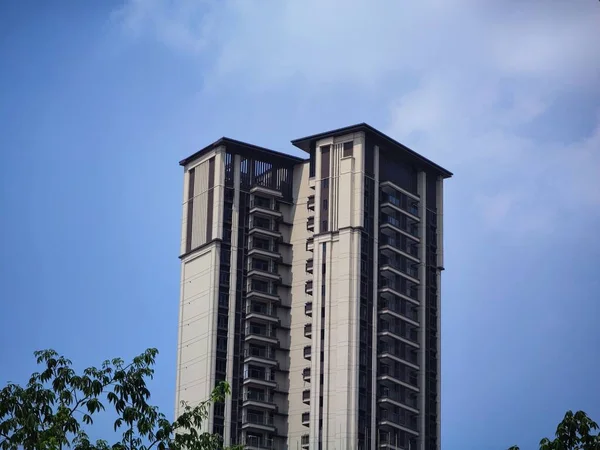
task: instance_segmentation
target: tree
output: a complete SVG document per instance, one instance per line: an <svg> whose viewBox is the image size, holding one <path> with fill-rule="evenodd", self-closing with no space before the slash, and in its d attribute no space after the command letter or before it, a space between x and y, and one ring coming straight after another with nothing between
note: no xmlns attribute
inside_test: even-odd
<svg viewBox="0 0 600 450"><path fill-rule="evenodd" d="M35 351L38 364L44 366L41 372L32 374L25 388L11 382L0 391L0 450L59 450L63 448L71 448L75 450L183 450L211 450L223 448L220 436L200 431L202 423L207 417L210 404L223 401L230 388L225 382L217 386L209 399L193 407L183 403L184 411L174 422L170 422L156 407L149 404L150 393L146 385L146 378L153 378L155 358L158 353L157 349L148 349L127 365L120 358L104 361L101 368L90 367L78 375L71 367L71 361L51 350ZM117 418L114 422L114 431L121 431L121 439L110 445L105 439L91 443L83 425L92 425L96 414L105 410L108 405L116 412Z"/></svg>
<svg viewBox="0 0 600 450"><path fill-rule="evenodd" d="M599 429L598 424L588 417L586 413L582 411L575 412L567 411L562 421L557 428L554 441L544 437L540 442L538 450L600 450L600 434L594 433ZM519 447L513 446L508 450L519 450Z"/></svg>

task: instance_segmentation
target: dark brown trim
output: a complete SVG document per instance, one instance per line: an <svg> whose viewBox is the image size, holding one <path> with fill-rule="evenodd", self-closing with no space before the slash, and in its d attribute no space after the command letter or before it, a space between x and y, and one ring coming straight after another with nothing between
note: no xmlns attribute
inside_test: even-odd
<svg viewBox="0 0 600 450"><path fill-rule="evenodd" d="M189 252L191 250L192 242L193 220L193 204L194 194L195 172L195 168L189 169L188 195L187 215L186 234L186 252Z"/></svg>
<svg viewBox="0 0 600 450"><path fill-rule="evenodd" d="M214 190L215 168L215 158L213 157L209 159L208 174L208 181L207 204L207 215L206 219L207 223L206 230L206 243L212 239L213 218L214 198Z"/></svg>
<svg viewBox="0 0 600 450"><path fill-rule="evenodd" d="M221 243L223 239L219 238L215 238L210 241L195 248L189 251L187 251L179 256L179 259L182 259L192 254L202 250L208 247L212 244L216 242Z"/></svg>
<svg viewBox="0 0 600 450"><path fill-rule="evenodd" d="M251 144L225 137L224 136L211 144L180 161L179 164L183 166L214 149L222 145L229 147L236 147L240 150L244 150L253 154L260 153L273 157L286 160L293 164L307 161L307 159L290 155Z"/></svg>
<svg viewBox="0 0 600 450"><path fill-rule="evenodd" d="M364 122L359 124L353 125L292 140L291 143L298 148L306 152L310 152L311 144L320 139L328 137L334 137L356 132L366 132L371 134L376 138L383 142L387 143L404 151L412 158L438 172L446 178L450 178L453 174L449 171L438 165L402 144L371 126Z"/></svg>

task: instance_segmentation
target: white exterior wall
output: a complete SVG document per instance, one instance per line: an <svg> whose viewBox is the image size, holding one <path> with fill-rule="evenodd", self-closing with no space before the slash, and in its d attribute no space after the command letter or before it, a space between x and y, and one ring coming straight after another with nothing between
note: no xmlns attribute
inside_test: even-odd
<svg viewBox="0 0 600 450"><path fill-rule="evenodd" d="M209 398L215 383L216 333L218 309L218 281L220 261L220 244L216 242L206 245L206 225L205 214L207 207L206 187L208 182L208 160L215 156L214 198L212 238L222 237L223 199L224 148L220 147L215 150L190 163L185 167L182 224L181 254L186 254L187 220L189 188L189 169L194 168L198 171L195 178L193 244L201 248L184 256L181 262L181 274L178 347L176 384L176 401L175 410L176 418L182 411L180 402L186 402L193 406ZM206 426L211 428L213 418L211 409Z"/></svg>
<svg viewBox="0 0 600 450"><path fill-rule="evenodd" d="M354 228L362 225L363 212L364 150L364 133L355 134L317 141L316 162L315 230L319 231L322 220L328 219L329 231L315 238L313 290L312 349L311 373L313 381L311 385L311 448L318 448L319 436L319 397L323 395L323 448L352 449L356 448L358 425L359 303L360 267L360 230ZM330 145L329 199L328 218L321 217L322 194L321 189L321 147L325 145ZM320 318L323 301L321 297L323 244L326 244L325 305L325 318ZM343 142L353 140L353 156L343 158ZM324 350L324 362L320 362L321 340L321 329L325 329ZM320 387L318 377L322 371L324 375L323 387Z"/></svg>
<svg viewBox="0 0 600 450"><path fill-rule="evenodd" d="M294 186L293 192L297 195L290 219L293 224L290 242L293 246L292 251L293 256L291 274L291 295L292 301L290 313L291 328L290 333L289 388L288 401L288 446L289 450L300 448L302 435L309 434L309 429L302 425L302 413L308 412L310 407L302 402L302 393L304 389L309 389L314 382L314 377L310 383L303 380L302 372L304 368L310 366L310 362L304 359L303 350L306 345L310 345L311 340L304 336L304 325L310 322L311 318L305 315L305 303L310 297L304 291L305 281L311 279L311 275L306 273L305 268L306 260L312 258L312 253L306 250L306 239L313 234L307 230L306 225L308 216L307 201L309 196L314 194L314 190L310 189L308 179L309 165L307 163L297 165L294 170L293 178Z"/></svg>

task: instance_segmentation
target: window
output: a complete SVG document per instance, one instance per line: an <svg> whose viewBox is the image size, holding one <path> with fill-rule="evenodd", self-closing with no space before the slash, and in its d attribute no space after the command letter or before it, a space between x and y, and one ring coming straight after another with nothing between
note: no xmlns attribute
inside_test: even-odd
<svg viewBox="0 0 600 450"><path fill-rule="evenodd" d="M269 269L269 262L265 260L254 258L252 261L252 268L264 271L268 271Z"/></svg>
<svg viewBox="0 0 600 450"><path fill-rule="evenodd" d="M218 337L217 340L217 350L227 351L227 339L222 337Z"/></svg>
<svg viewBox="0 0 600 450"><path fill-rule="evenodd" d="M328 231L328 222L327 220L323 220L322 223L321 230L319 231L324 232Z"/></svg>
<svg viewBox="0 0 600 450"><path fill-rule="evenodd" d="M228 323L228 316L224 314L219 314L218 317L218 328L223 329L227 329Z"/></svg>
<svg viewBox="0 0 600 450"><path fill-rule="evenodd" d="M322 204L323 202L323 209L325 212L328 208L328 199L323 199Z"/></svg>
<svg viewBox="0 0 600 450"><path fill-rule="evenodd" d="M328 189L329 187L329 180L330 179L326 178L321 181L321 188L324 189Z"/></svg>
<svg viewBox="0 0 600 450"><path fill-rule="evenodd" d="M345 142L343 145L343 158L352 157L353 155L353 141L348 141L350 142Z"/></svg>
<svg viewBox="0 0 600 450"><path fill-rule="evenodd" d="M218 372L225 373L226 371L226 360L219 358L217 358L216 361L216 371Z"/></svg>

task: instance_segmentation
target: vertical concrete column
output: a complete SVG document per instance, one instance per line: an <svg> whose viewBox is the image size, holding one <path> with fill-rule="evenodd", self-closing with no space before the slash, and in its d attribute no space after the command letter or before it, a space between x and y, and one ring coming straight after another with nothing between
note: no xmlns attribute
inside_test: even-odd
<svg viewBox="0 0 600 450"><path fill-rule="evenodd" d="M437 418L436 424L438 440L437 442L438 450L441 446L441 357L441 292L441 272L444 266L443 233L444 228L443 211L443 177L438 176L436 185L437 189L436 197L437 203L437 249L438 249L436 274L438 287L437 292L436 304L437 312L437 328L438 332L437 337Z"/></svg>
<svg viewBox="0 0 600 450"><path fill-rule="evenodd" d="M378 361L377 354L378 332L378 290L379 270L378 266L379 246L379 155L379 146L374 146L374 200L373 204L375 209L374 214L374 247L373 270L373 327L372 346L373 350L372 361L372 372L374 375L372 379L371 417L370 430L368 430L366 440L370 435L371 448L376 448L376 437L377 424L376 420L377 414L377 373ZM366 157L368 150L366 148L364 152Z"/></svg>
<svg viewBox="0 0 600 450"><path fill-rule="evenodd" d="M233 158L234 176L234 198L232 216L231 253L230 265L231 269L230 274L229 307L228 329L226 378L231 387L233 383L234 346L235 332L235 321L237 274L237 267L238 249L240 244L238 241L239 219L240 179L240 156L235 154ZM226 447L232 445L231 426L231 412L232 409L231 397L228 397L225 402L224 444Z"/></svg>
<svg viewBox="0 0 600 450"><path fill-rule="evenodd" d="M420 450L425 450L425 436L426 384L426 325L427 321L426 316L426 215L426 173L422 171L418 173L418 193L420 197L419 208L420 221L419 224L419 236L420 240L419 253L420 264L419 267L419 304L420 341L419 364L420 368L419 375L419 387L420 391L419 400L419 407L420 411L419 420L419 437L418 446Z"/></svg>

